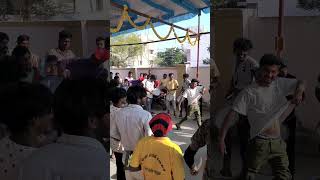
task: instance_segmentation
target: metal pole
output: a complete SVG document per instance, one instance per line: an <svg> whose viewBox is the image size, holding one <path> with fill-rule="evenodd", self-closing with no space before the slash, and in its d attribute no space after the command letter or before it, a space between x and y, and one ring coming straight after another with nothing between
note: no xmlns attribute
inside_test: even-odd
<svg viewBox="0 0 320 180"><path fill-rule="evenodd" d="M199 63L200 55L199 57L200 53L199 51L200 49L200 24L201 10L199 10L198 19L198 40L197 55L197 67L196 78L200 77L199 76Z"/></svg>
<svg viewBox="0 0 320 180"><path fill-rule="evenodd" d="M278 26L278 35L276 39L276 46L277 56L280 57L281 57L284 46L283 31L283 21L284 13L283 15L284 7L284 0L279 0L279 9Z"/></svg>
<svg viewBox="0 0 320 180"><path fill-rule="evenodd" d="M187 31L189 30L188 29L175 25L171 23L169 23L165 21L158 18L152 17L151 17L148 15L137 11L133 9L128 8L128 12L130 12L130 11L138 15L148 18L154 19L165 24L169 25L182 30ZM123 9L123 6L119 4L112 2L110 2L112 6L116 7L120 9ZM195 34L197 33L190 30L188 31L192 33Z"/></svg>

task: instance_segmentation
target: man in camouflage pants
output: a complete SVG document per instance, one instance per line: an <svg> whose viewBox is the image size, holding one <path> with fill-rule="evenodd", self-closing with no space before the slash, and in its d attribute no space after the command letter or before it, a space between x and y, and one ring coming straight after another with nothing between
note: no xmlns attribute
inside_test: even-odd
<svg viewBox="0 0 320 180"><path fill-rule="evenodd" d="M192 137L191 140L191 144L190 144L185 152L184 157L186 163L190 169L190 173L195 176L198 172L194 165L194 157L198 150L206 145L207 145L207 158L203 176L203 180L213 180L214 178L214 161L214 154L216 154L213 150L217 148L217 139L219 132L218 133L218 128L214 125L214 121L210 120L212 119L208 119L203 122L203 123L198 129Z"/></svg>

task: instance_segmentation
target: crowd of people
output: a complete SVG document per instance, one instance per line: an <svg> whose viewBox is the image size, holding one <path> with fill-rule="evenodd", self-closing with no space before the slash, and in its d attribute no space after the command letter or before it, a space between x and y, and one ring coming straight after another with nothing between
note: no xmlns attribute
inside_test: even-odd
<svg viewBox="0 0 320 180"><path fill-rule="evenodd" d="M153 106L157 104L161 105L163 110L168 114L177 117L178 112L181 119L182 117L184 109L186 115L180 124L189 118L193 113L196 116L198 124L201 125L201 103L202 97L206 90L199 82L197 79L189 80L189 74L183 74L183 80L181 89L178 82L175 78L173 73L163 74L163 78L159 80L154 74L151 74L151 70L147 73L141 73L138 79L133 78L133 74L130 70L127 75L123 80L120 75L117 71L113 77L113 72L110 72L111 81L110 82L111 87L116 87L124 89L127 91L129 87L134 86L140 86L144 88L147 93L147 99L146 104L143 105L145 110L149 112L154 115L155 113L151 110L154 110ZM180 129L180 126L177 127ZM183 106L181 109L181 105Z"/></svg>
<svg viewBox="0 0 320 180"><path fill-rule="evenodd" d="M234 41L233 51L236 59L230 89L226 94L225 98L227 110L219 121L221 111L217 111L216 116L204 121L201 120L199 101L204 92L204 88L198 85L199 81L193 78L190 82L188 74L183 75L183 83L180 94L177 98L177 91L180 85L171 72L168 79L166 73L161 80L155 83L156 79L152 74L141 74L138 80L134 80L130 71L123 84L118 72L112 81L114 85L112 96L116 98L112 104L118 108L111 112L111 140L113 145L112 150L116 152L117 170L117 179L185 179L185 174L183 166L183 158L193 176L199 173L199 168L194 162L194 156L201 147L207 145L207 159L204 172L203 179L214 179L215 175L214 167L216 163L215 150L218 149L223 157L223 163L220 175L228 177L233 177L231 168L232 162L232 130L237 129L240 145L240 151L242 162L242 170L239 179L253 180L267 162L271 165L274 179L285 180L294 179L295 171L295 140L296 118L293 110L303 101L305 86L303 81L296 80L294 76L288 73L288 69L283 60L272 54L266 54L261 58L259 63L248 55L253 46L250 40L243 38L239 38ZM173 125L179 130L182 123L189 118L194 113L199 127L191 139L191 143L183 155L180 148L170 140L167 136ZM150 110L157 87L165 94L166 110L156 115ZM179 122L174 124L172 119L177 113L176 104L181 116L182 103L187 115ZM283 140L280 130L282 125L288 128L288 136ZM215 82L219 81L217 76Z"/></svg>
<svg viewBox="0 0 320 180"><path fill-rule="evenodd" d="M97 50L88 58L78 58L71 49L72 34L67 31L61 31L59 34L58 47L50 50L43 59L30 51L31 37L24 34L17 37L17 44L10 53L8 45L9 37L6 33L0 32L0 120L0 180L11 180L78 179L109 179L109 130L110 108L108 92L108 79L109 72L103 67L103 63L108 60L108 51L104 46L106 39L101 37L97 38Z"/></svg>
<svg viewBox="0 0 320 180"><path fill-rule="evenodd" d="M78 58L71 49L72 34L63 30L59 34L58 48L49 50L44 60L30 51L30 37L26 35L19 35L16 46L11 53L8 48L9 36L4 33L0 33L0 166L0 179L40 180L49 179L109 179L109 152L111 148L116 160L118 180L159 180L182 180L186 178L184 160L193 176L199 173L199 168L194 162L194 156L201 147L207 145L207 159L203 179L214 179L215 151L218 147L223 157L223 167L219 173L224 176L232 176L231 164L232 144L231 130L238 129L242 164L240 179L253 180L267 162L271 165L274 179L283 180L292 180L295 173L295 138L296 118L293 110L304 100L305 84L288 73L288 68L280 58L271 54L265 54L258 62L248 55L253 46L250 40L242 38L235 40L233 50L236 59L230 89L226 94L228 110L218 124L218 116L202 121L201 98L206 91L197 79L189 79L189 74L184 74L181 88L173 73L165 74L160 81L150 72L141 74L136 80L131 71L123 80L118 73L107 72L103 65L110 57L105 46L105 38L96 38L96 51L88 58ZM182 123L191 118L194 113L199 128L191 138L191 143L185 152L171 140L169 135L175 125L177 130L181 129ZM280 129L283 124L288 128L289 135L283 140ZM154 113L156 102L161 105L161 113ZM173 123L173 117L177 118L178 112L181 119L178 123ZM215 77L215 82L220 81Z"/></svg>

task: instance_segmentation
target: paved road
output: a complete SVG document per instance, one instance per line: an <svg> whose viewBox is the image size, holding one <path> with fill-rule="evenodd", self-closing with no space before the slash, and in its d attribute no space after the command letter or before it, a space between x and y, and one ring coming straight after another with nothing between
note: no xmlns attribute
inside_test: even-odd
<svg viewBox="0 0 320 180"><path fill-rule="evenodd" d="M298 133L297 154L296 166L297 172L295 180L320 180L320 153L317 150L317 146L314 142L310 140L311 138L306 135L302 133ZM173 133L170 136L171 139L180 146L184 152L190 143L190 139L196 130L197 129L197 125L195 121L186 121L182 126L182 130L178 131L173 129ZM237 175L240 171L240 162L239 150L238 146L235 142L232 158L233 158L232 166L233 176ZM224 179L233 179L231 178L223 178L219 176L219 172L221 165L222 159L218 152L216 152L217 156L217 162L215 167L217 176L217 180ZM191 176L188 170L188 168L185 163L186 176L186 180L200 180L203 172L203 166L198 176ZM271 172L267 166L261 176L257 177L258 180L270 180L273 178L270 176ZM195 158L197 162L201 157L204 163L206 156L206 146L197 153ZM111 165L110 174L112 179L116 179L116 168L114 160L111 160L110 167ZM204 119L207 119L209 117L208 113L204 113ZM319 179L314 179L317 175ZM177 119L173 120L177 122Z"/></svg>

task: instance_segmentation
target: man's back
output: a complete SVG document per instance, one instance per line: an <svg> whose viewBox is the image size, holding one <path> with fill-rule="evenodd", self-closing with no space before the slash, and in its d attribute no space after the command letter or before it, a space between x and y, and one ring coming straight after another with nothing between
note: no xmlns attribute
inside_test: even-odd
<svg viewBox="0 0 320 180"><path fill-rule="evenodd" d="M58 179L71 180L75 179L80 180L84 179L88 180L95 179L104 180L108 178L109 165L108 154L100 142L92 138L81 136L76 136L63 134L56 143L48 145L34 152L23 164L20 169L19 180L41 180Z"/></svg>
<svg viewBox="0 0 320 180"><path fill-rule="evenodd" d="M182 152L179 146L173 143L169 138L165 137L156 137L152 136L150 137L146 137L139 141L131 160L130 167L138 167L141 165L142 170L145 180L160 180L165 179L184 180L184 169L182 157Z"/></svg>
<svg viewBox="0 0 320 180"><path fill-rule="evenodd" d="M117 139L118 138L120 139L126 151L133 151L137 143L142 137L146 136L150 136L152 133L148 123L152 117L150 113L144 110L143 109L140 105L129 104L128 107L123 108L115 113L115 117L114 121L116 122L116 127L115 129L111 129L111 135L112 137Z"/></svg>

